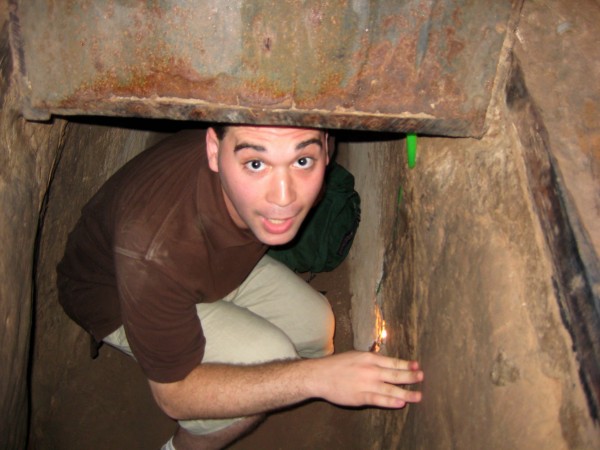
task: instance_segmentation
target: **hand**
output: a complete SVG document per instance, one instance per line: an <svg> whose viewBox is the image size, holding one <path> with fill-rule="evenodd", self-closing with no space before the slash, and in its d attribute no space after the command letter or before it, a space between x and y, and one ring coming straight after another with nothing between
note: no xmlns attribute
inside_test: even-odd
<svg viewBox="0 0 600 450"><path fill-rule="evenodd" d="M387 408L402 408L408 402L419 402L422 397L421 392L404 389L399 385L414 384L423 380L424 376L417 361L406 361L369 352L359 352L353 351L311 361L317 366L311 378L312 388L317 392L317 396L339 405L352 406L370 405Z"/></svg>

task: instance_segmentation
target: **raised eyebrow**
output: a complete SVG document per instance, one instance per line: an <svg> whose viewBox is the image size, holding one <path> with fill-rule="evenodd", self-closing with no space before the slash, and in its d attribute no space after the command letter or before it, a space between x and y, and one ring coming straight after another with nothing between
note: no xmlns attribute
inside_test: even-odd
<svg viewBox="0 0 600 450"><path fill-rule="evenodd" d="M247 143L243 142L239 144L237 144L234 148L234 152L236 152L245 149L252 149L256 151L263 152L267 151L265 150L267 149L263 146Z"/></svg>
<svg viewBox="0 0 600 450"><path fill-rule="evenodd" d="M236 152L245 149L250 149L261 152L266 152L266 147L254 144L242 142L238 144L234 147L234 152ZM296 151L301 150L313 144L315 144L322 148L323 148L323 144L321 139L317 138L313 138L303 141L296 145Z"/></svg>
<svg viewBox="0 0 600 450"><path fill-rule="evenodd" d="M321 149L323 148L323 144L321 139L317 138L312 138L298 144L296 147L296 151L301 150L313 144L314 144L318 145Z"/></svg>

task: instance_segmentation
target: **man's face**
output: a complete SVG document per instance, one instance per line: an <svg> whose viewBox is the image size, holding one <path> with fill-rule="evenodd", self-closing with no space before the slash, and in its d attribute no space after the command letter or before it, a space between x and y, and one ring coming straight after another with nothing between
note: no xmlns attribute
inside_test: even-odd
<svg viewBox="0 0 600 450"><path fill-rule="evenodd" d="M206 140L207 155L211 170L219 173L226 205L230 215L237 226L250 229L260 241L268 245L282 245L292 240L320 192L328 159L326 132L312 129L271 127L230 126L220 142L212 128L208 130Z"/></svg>

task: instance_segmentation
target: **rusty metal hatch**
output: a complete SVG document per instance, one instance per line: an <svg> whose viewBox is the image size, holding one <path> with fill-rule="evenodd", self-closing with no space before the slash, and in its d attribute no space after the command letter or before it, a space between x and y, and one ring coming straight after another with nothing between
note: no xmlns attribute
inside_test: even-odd
<svg viewBox="0 0 600 450"><path fill-rule="evenodd" d="M11 0L11 43L22 88L24 116L36 120L50 119L51 115L101 115L244 123L279 124L394 131L405 131L454 136L478 136L483 133L485 117L504 40L520 8L520 0L237 0Z"/></svg>

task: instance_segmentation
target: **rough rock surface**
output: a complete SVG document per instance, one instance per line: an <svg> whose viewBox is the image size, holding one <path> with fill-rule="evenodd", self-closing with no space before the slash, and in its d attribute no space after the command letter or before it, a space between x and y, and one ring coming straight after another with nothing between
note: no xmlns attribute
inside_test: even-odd
<svg viewBox="0 0 600 450"><path fill-rule="evenodd" d="M406 208L409 236L399 243L399 253L409 257L410 265L398 264L397 273L407 302L400 302L400 313L411 318L416 327L408 336L426 370L425 401L409 412L398 448L443 448L450 441L456 448L543 449L593 448L599 442L579 378L577 360L571 350L572 341L562 322L553 283L554 272L536 209L530 194L523 147L501 95L492 107L489 132L481 141L423 140L419 169L407 174L406 183L410 186Z"/></svg>
<svg viewBox="0 0 600 450"><path fill-rule="evenodd" d="M23 448L26 441L28 422L28 369L33 305L32 301L33 289L32 277L35 260L35 247L40 211L61 138L64 121L57 120L53 125L28 123L20 116L18 91L11 79L12 63L8 41L7 7L5 2L0 2L0 208L3 212L0 216L0 271L2 278L0 285L0 315L2 322L0 329L0 413L3 419L0 423L0 448Z"/></svg>
<svg viewBox="0 0 600 450"><path fill-rule="evenodd" d="M80 209L110 175L132 157L151 144L156 138L156 134L146 130L125 128L131 122L94 119L95 123L69 121L64 128L60 157L48 195L48 204L43 219L43 231L40 237L36 282L37 289L35 310L34 347L32 362L30 448L94 448L87 440L93 440L102 448L152 448L157 432L162 438L160 426L147 433L142 432L145 426L143 417L163 417L154 404L141 374L133 362L114 351L102 351L101 359L91 360L89 350L89 336L65 315L57 300L55 267L62 256L67 236L78 218ZM118 405L134 405L145 411L137 423L131 411ZM115 422L125 424L134 431L129 434L116 432ZM93 432L89 433L89 427L95 427ZM78 425L74 427L66 426L73 423Z"/></svg>

